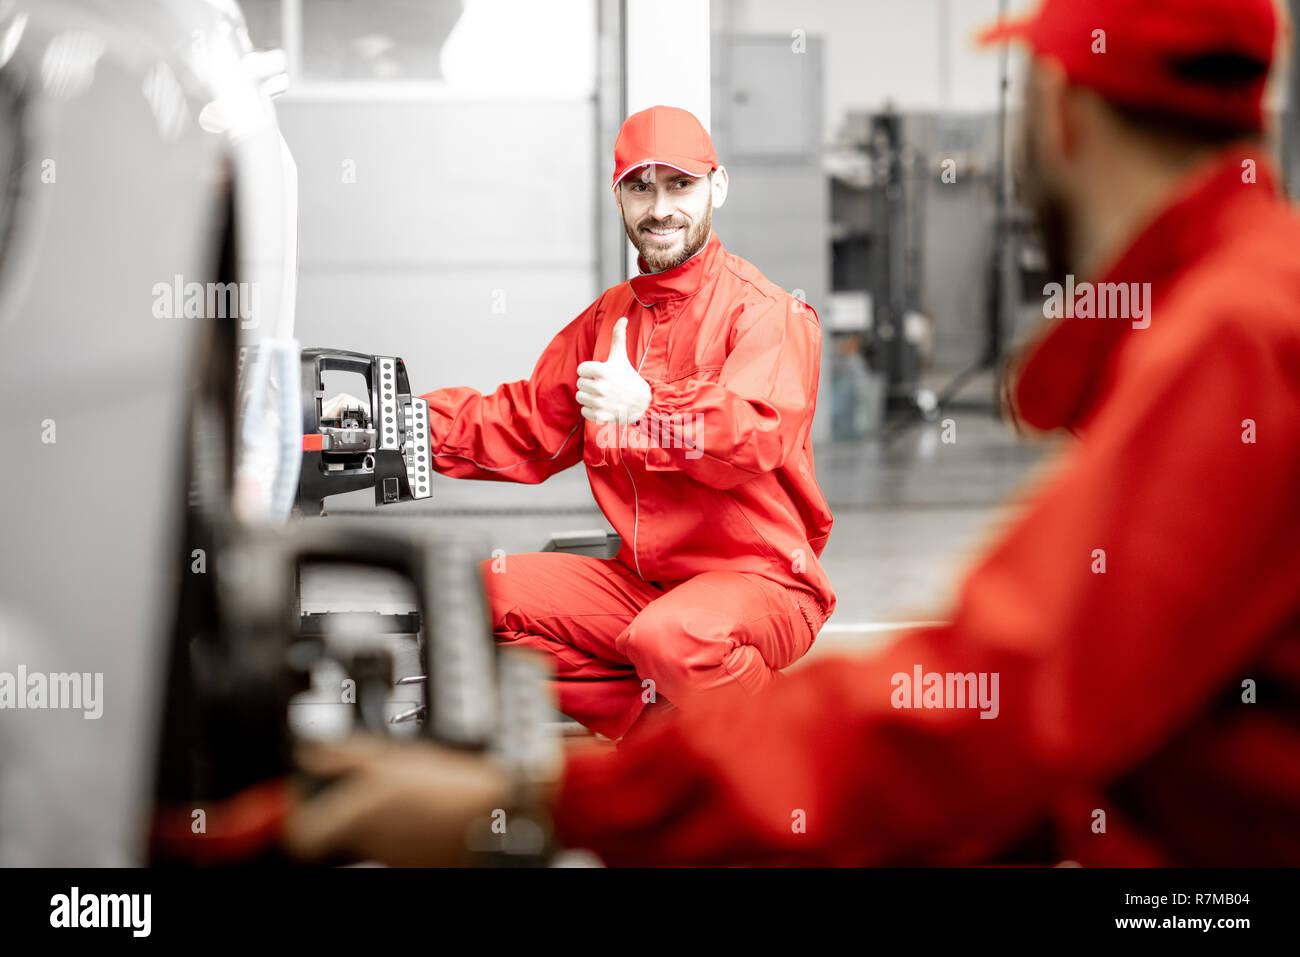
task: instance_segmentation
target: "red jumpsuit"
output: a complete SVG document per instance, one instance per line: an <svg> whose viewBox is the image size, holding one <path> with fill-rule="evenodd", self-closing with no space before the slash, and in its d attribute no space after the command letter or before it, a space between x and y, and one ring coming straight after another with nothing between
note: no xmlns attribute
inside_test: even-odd
<svg viewBox="0 0 1300 957"><path fill-rule="evenodd" d="M751 264L727 252L713 232L704 248L673 270L639 275L608 290L551 340L528 379L503 385L489 396L464 386L428 392L435 471L454 477L536 483L583 460L595 501L623 542L618 556L610 561L558 553L521 554L482 562L497 640L543 650L555 663L560 710L609 737L622 736L649 701L661 696L687 710L701 694L731 687L755 695L807 651L836 600L819 560L833 521L816 481L810 435L819 374L821 334L815 311L763 277ZM651 405L637 427L600 426L584 418L575 397L579 363L608 357L613 325L626 315L628 359L652 388Z"/></svg>
<svg viewBox="0 0 1300 957"><path fill-rule="evenodd" d="M1123 319L1065 319L1040 342L1024 368L1017 394L1020 414L1037 428L1069 427L1082 435L1023 515L968 574L947 625L911 632L872 658L821 660L785 678L758 702L717 699L610 755L572 754L555 810L557 833L567 845L593 849L612 864L941 864L1007 860L1129 865L1300 864L1300 226L1257 154L1224 154L1196 174L1107 271L1104 281L1152 283L1151 325L1139 330ZM927 672L999 674L1000 709L991 721L972 708L895 707L894 681L919 665ZM1243 159L1260 163L1258 183L1243 182Z"/></svg>

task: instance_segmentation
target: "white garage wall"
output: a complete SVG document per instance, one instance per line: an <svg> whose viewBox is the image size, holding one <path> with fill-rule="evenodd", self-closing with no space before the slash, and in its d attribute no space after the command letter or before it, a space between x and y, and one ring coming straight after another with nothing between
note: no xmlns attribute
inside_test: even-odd
<svg viewBox="0 0 1300 957"><path fill-rule="evenodd" d="M300 175L300 285L297 331L301 343L404 356L417 389L463 384L490 391L501 382L525 377L549 339L596 297L595 247L595 120L593 103L431 102L362 103L302 102L285 104L280 117Z"/></svg>
<svg viewBox="0 0 1300 957"><path fill-rule="evenodd" d="M302 344L402 355L418 390L466 384L488 392L502 382L525 377L550 338L599 294L597 280L599 165L597 138L597 0L561 0L544 6L527 0L379 0L363 5L340 0L245 0L255 44L283 44L292 65L291 90L277 103L281 124L300 171L300 285L296 332Z"/></svg>
<svg viewBox="0 0 1300 957"><path fill-rule="evenodd" d="M825 68L824 135L835 137L846 111L878 110L889 100L901 111L994 111L997 104L997 55L974 47L974 34L997 19L998 0L810 0L796 4L785 0L713 0L714 30L726 28L737 34L770 34L787 36L797 28L826 39ZM1024 0L1014 0L1009 7L1014 14L1034 6Z"/></svg>

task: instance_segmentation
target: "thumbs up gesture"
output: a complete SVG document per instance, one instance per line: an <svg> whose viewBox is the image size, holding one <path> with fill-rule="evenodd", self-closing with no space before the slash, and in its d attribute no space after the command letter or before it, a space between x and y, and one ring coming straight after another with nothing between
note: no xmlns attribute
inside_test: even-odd
<svg viewBox="0 0 1300 957"><path fill-rule="evenodd" d="M611 339L609 357L604 361L586 361L577 366L577 401L582 407L582 415L593 422L627 424L639 421L651 402L651 390L649 385L632 366L628 357L626 342L627 317L621 317L615 325Z"/></svg>

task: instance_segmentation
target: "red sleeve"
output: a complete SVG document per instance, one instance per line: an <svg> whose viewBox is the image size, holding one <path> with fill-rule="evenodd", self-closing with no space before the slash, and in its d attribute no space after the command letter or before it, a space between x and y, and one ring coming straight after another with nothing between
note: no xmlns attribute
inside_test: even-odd
<svg viewBox="0 0 1300 957"><path fill-rule="evenodd" d="M1294 341L1277 350L1231 327L1181 362L1159 357L1131 370L1079 445L1022 518L966 578L950 626L910 633L873 658L825 659L797 671L757 699L717 701L612 754L571 757L556 804L556 828L566 845L593 849L612 864L927 864L983 861L1043 819L1054 799L1113 780L1143 761L1223 691L1238 687L1250 660L1293 614L1300 563L1300 361ZM895 675L922 672L998 675L998 717L981 718L979 709L897 709ZM1255 422L1256 442L1242 442L1245 419ZM1105 551L1105 573L1096 573L1098 548Z"/></svg>
<svg viewBox="0 0 1300 957"><path fill-rule="evenodd" d="M812 421L818 383L821 335L813 308L790 297L753 309L737 322L734 342L716 382L692 379L670 383L648 380L652 391L651 404L637 427L645 438L641 443L628 442L626 455L644 455L647 470L681 470L707 486L724 490L756 476L780 468L792 452L800 447Z"/></svg>
<svg viewBox="0 0 1300 957"><path fill-rule="evenodd" d="M598 300L557 334L538 360L528 379L501 385L489 396L469 387L449 387L422 395L429 403L431 439L434 447L433 469L439 473L459 478L537 483L577 463L582 458L584 420L575 398L578 364L592 357Z"/></svg>

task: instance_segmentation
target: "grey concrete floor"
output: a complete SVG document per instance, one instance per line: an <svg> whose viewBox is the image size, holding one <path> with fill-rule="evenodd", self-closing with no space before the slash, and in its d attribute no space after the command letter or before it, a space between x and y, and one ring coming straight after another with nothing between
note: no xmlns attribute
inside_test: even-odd
<svg viewBox="0 0 1300 957"><path fill-rule="evenodd" d="M955 422L955 442L944 442L944 422L921 423L897 430L887 438L823 444L815 448L816 472L836 521L822 560L838 596L838 606L806 661L826 654L867 650L882 643L905 622L942 620L962 571L1002 524L1014 518L1025 493L1051 464L1058 444L1022 440L987 410L947 410L941 418ZM441 529L470 530L486 536L492 548L510 553L538 550L554 531L608 527L592 500L583 469L575 467L538 486L435 478L432 500L374 509L371 493L354 493L329 500L329 514L368 515L381 522L427 522ZM410 600L374 584L344 578L332 568L303 579L304 610L401 610Z"/></svg>

